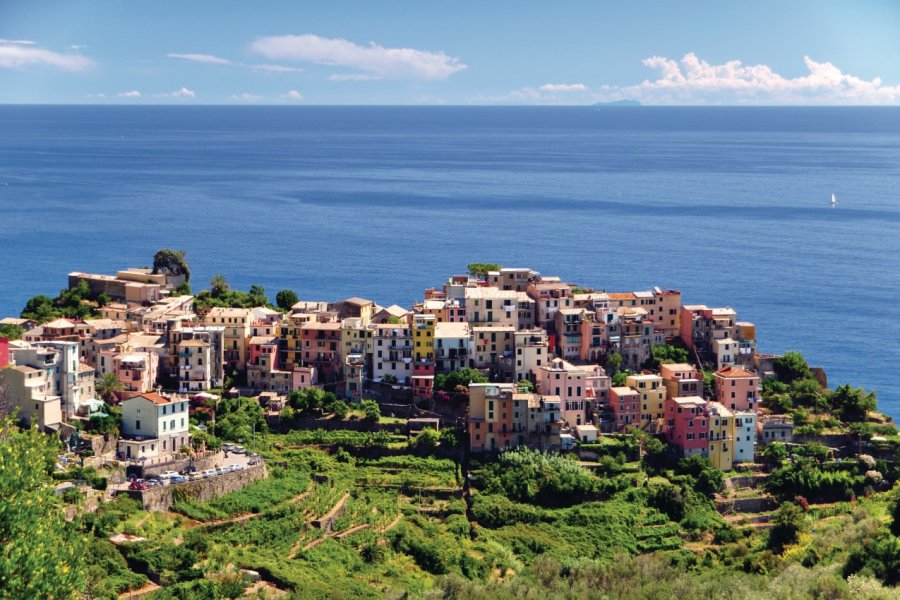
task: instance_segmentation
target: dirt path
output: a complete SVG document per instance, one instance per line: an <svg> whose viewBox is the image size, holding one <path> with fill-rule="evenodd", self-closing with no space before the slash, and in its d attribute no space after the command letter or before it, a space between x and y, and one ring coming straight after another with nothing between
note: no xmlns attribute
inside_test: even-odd
<svg viewBox="0 0 900 600"><path fill-rule="evenodd" d="M402 514L398 514L392 522L382 529L381 528L381 533L386 533L390 531L394 528L401 522L402 518Z"/></svg>
<svg viewBox="0 0 900 600"><path fill-rule="evenodd" d="M334 536L335 538L339 539L343 539L359 531L369 528L369 524L361 524L350 528Z"/></svg>
<svg viewBox="0 0 900 600"><path fill-rule="evenodd" d="M161 589L160 586L149 580L144 586L136 590L121 593L118 597L120 600L127 599L140 598L157 590Z"/></svg>

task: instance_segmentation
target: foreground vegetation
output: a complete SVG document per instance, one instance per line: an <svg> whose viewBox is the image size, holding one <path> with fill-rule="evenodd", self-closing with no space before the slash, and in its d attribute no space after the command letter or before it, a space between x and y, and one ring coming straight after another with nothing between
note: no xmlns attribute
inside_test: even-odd
<svg viewBox="0 0 900 600"><path fill-rule="evenodd" d="M777 445L765 454L774 472L768 484L783 503L763 521L722 517L710 497L723 486L723 475L702 459L670 460L648 440L626 436L598 445L599 460L588 470L571 458L518 449L470 466L470 495L463 492L467 478L455 460L430 455L454 436L433 436L432 443L397 444L384 434L352 431L269 433L256 442L267 461L270 477L208 503L179 498L171 512L147 514L131 499L120 497L66 523L47 508L64 502L47 485L56 450L49 438L6 425L0 465L0 536L7 550L0 560L0 597L111 597L156 582L152 598L202 598L269 597L280 590L295 598L674 598L895 598L900 568L900 516L896 491L883 491L865 474L880 468L892 478L892 466L863 456L838 470L814 451L795 457ZM148 541L115 545L108 540L113 533L140 535ZM264 582L253 586L240 569L257 571ZM805 486L808 497L800 497L795 486Z"/></svg>

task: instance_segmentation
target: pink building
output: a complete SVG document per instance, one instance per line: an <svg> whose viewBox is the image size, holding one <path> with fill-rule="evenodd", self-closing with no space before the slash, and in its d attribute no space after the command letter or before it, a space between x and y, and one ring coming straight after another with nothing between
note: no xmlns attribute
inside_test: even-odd
<svg viewBox="0 0 900 600"><path fill-rule="evenodd" d="M709 443L708 437L709 425L709 412L707 402L698 396L693 397L667 398L665 405L665 434L669 443L679 448L683 456L688 456L696 454L708 455Z"/></svg>
<svg viewBox="0 0 900 600"><path fill-rule="evenodd" d="M429 400L433 398L433 392L435 372L435 364L431 361L417 361L414 365L412 379L413 394L415 398Z"/></svg>
<svg viewBox="0 0 900 600"><path fill-rule="evenodd" d="M158 354L150 352L129 352L113 355L113 369L118 379L123 385L124 391L144 393L153 391L157 384L159 358Z"/></svg>
<svg viewBox="0 0 900 600"><path fill-rule="evenodd" d="M0 368L6 367L9 363L9 339L0 336Z"/></svg>
<svg viewBox="0 0 900 600"><path fill-rule="evenodd" d="M273 335L257 335L250 338L248 365L260 365L263 356L267 356L271 357L269 364L271 370L279 370L278 359L278 338Z"/></svg>
<svg viewBox="0 0 900 600"><path fill-rule="evenodd" d="M671 398L698 396L703 396L703 376L694 366L686 363L673 363L671 364L660 364L659 368L659 372L666 388L667 396Z"/></svg>
<svg viewBox="0 0 900 600"><path fill-rule="evenodd" d="M733 411L755 411L758 405L760 380L759 375L737 367L725 367L715 372L715 379L716 401Z"/></svg>
<svg viewBox="0 0 900 600"><path fill-rule="evenodd" d="M572 427L586 423L586 372L584 368L575 366L558 358L553 360L551 364L542 366L538 374L540 394L547 396L556 396L560 397L561 417Z"/></svg>
<svg viewBox="0 0 900 600"><path fill-rule="evenodd" d="M303 324L301 328L302 355L302 366L315 366L319 377L323 383L332 383L343 377L343 367L340 354L341 323L329 322L323 323L311 322Z"/></svg>
<svg viewBox="0 0 900 600"><path fill-rule="evenodd" d="M625 430L632 425L640 427L640 393L630 387L612 387L609 392L610 404L614 414L616 422L616 430Z"/></svg>

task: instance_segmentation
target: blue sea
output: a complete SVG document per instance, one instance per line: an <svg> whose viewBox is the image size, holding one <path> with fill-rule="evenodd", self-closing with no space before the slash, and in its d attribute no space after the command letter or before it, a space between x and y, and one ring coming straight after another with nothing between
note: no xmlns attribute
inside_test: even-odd
<svg viewBox="0 0 900 600"><path fill-rule="evenodd" d="M849 382L877 390L882 409L900 419L900 382L895 371L900 360L900 109L893 108L421 107L110 107L2 106L0 114L0 314L16 314L31 295L57 293L71 270L111 273L122 267L148 265L159 247L186 249L198 287L220 272L239 289L260 283L270 294L291 287L303 298L331 300L356 295L407 306L470 262L498 262L508 266L528 266L578 284L619 291L661 286L683 290L685 302L735 307L741 320L756 322L762 352L798 350L827 371L832 385Z"/></svg>

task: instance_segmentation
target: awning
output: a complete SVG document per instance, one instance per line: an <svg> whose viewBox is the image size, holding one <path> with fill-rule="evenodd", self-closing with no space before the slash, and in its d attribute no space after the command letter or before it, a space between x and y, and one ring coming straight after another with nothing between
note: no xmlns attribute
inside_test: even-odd
<svg viewBox="0 0 900 600"><path fill-rule="evenodd" d="M90 412L95 412L101 409L104 405L104 401L96 399L89 399L82 404L87 406Z"/></svg>

